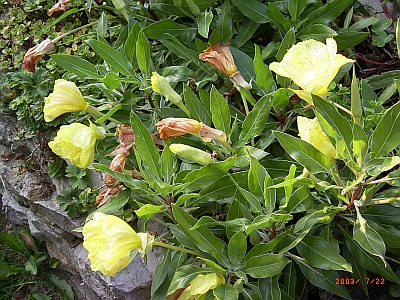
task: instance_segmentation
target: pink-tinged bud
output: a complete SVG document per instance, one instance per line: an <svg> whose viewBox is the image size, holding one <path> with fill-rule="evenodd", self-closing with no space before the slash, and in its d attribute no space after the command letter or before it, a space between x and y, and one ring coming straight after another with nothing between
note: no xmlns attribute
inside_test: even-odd
<svg viewBox="0 0 400 300"><path fill-rule="evenodd" d="M123 147L127 147L135 143L133 130L130 126L122 124L120 124L117 126L116 133L119 135L120 143Z"/></svg>
<svg viewBox="0 0 400 300"><path fill-rule="evenodd" d="M25 55L23 61L23 65L26 70L33 73L35 70L36 65L40 60L44 54L48 53L55 50L55 46L53 42L48 38L47 38L39 44L29 49Z"/></svg>
<svg viewBox="0 0 400 300"><path fill-rule="evenodd" d="M157 129L160 135L163 140L187 134L197 134L201 128L201 124L197 121L192 119L184 118L166 118L156 123Z"/></svg>
<svg viewBox="0 0 400 300"><path fill-rule="evenodd" d="M67 10L70 6L69 2L71 1L69 0L60 0L55 4L54 4L52 8L48 11L48 16L54 16L61 12L63 12Z"/></svg>
<svg viewBox="0 0 400 300"><path fill-rule="evenodd" d="M226 135L223 131L216 129L212 128L202 123L201 124L201 128L198 132L198 133L205 142L209 142L213 139L214 140L216 140L222 143L226 143L227 137L226 139Z"/></svg>
<svg viewBox="0 0 400 300"><path fill-rule="evenodd" d="M209 62L212 66L221 71L226 75L231 76L237 72L239 72L234 62L233 57L230 50L230 44L223 45L220 43L207 48L204 52L199 55L200 60L207 62Z"/></svg>

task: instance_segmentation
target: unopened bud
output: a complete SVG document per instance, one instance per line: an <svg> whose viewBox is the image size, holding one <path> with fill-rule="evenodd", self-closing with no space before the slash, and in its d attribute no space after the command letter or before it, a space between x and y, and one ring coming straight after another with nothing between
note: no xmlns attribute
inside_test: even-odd
<svg viewBox="0 0 400 300"><path fill-rule="evenodd" d="M196 148L183 144L170 144L169 149L175 154L186 160L197 163L203 165L207 165L213 163L214 161L211 156L211 154Z"/></svg>

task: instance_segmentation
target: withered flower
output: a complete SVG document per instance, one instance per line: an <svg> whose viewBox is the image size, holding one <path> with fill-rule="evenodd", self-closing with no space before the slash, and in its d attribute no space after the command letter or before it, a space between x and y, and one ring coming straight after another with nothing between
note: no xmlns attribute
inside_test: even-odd
<svg viewBox="0 0 400 300"><path fill-rule="evenodd" d="M69 0L60 0L55 4L54 4L52 8L48 11L48 16L54 16L61 12L63 12L67 10L70 6L69 2L71 1Z"/></svg>
<svg viewBox="0 0 400 300"><path fill-rule="evenodd" d="M160 134L161 139L163 140L187 134L197 134L201 128L201 123L193 119L183 118L166 118L156 123L157 130Z"/></svg>
<svg viewBox="0 0 400 300"><path fill-rule="evenodd" d="M23 61L23 65L26 70L33 73L35 70L36 65L40 60L44 54L48 53L55 50L55 46L53 42L48 38L44 40L39 44L29 49L25 55Z"/></svg>
<svg viewBox="0 0 400 300"><path fill-rule="evenodd" d="M238 70L230 50L230 43L223 45L219 43L208 48L199 55L200 60L210 63L212 66L221 71L225 74L229 76L230 80L234 83L246 89L251 89L251 85L245 81L245 80Z"/></svg>
<svg viewBox="0 0 400 300"><path fill-rule="evenodd" d="M120 144L124 147L128 147L130 145L134 144L135 140L134 139L134 134L133 130L130 126L122 124L118 124L116 131L116 132L118 135L120 140Z"/></svg>
<svg viewBox="0 0 400 300"><path fill-rule="evenodd" d="M203 123L201 123L201 128L198 132L198 133L205 142L209 142L213 139L214 140L216 140L222 143L226 143L227 138L225 132L222 131L217 129L212 128L208 126Z"/></svg>
<svg viewBox="0 0 400 300"><path fill-rule="evenodd" d="M96 201L95 203L96 207L99 207L103 205L109 201L111 197L112 197L118 194L124 187L121 184L120 186L110 187L109 187L101 192L97 197L96 195Z"/></svg>

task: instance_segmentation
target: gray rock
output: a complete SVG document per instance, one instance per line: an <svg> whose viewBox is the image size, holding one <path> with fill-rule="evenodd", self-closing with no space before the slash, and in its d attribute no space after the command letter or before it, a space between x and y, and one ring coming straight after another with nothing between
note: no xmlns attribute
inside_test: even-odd
<svg viewBox="0 0 400 300"><path fill-rule="evenodd" d="M110 300L114 299L145 300L150 299L150 289L152 277L159 258L163 252L159 249L148 254L146 265L138 254L127 267L112 277L105 276L98 272L92 272L86 250L82 245L82 234L73 230L84 225L85 218L71 218L57 206L56 196L62 191L69 188L67 180L51 178L45 172L46 166L38 164L35 168L25 169L25 162L27 158L36 158L37 161L41 161L40 156L44 155L33 140L21 140L17 138L17 133L20 129L18 123L14 117L5 115L0 120L0 150L2 154L0 162L0 188L1 204L4 215L7 219L15 224L28 227L34 237L46 243L48 254L60 260L59 267L62 271L63 277L67 278L73 287L77 300ZM90 177L91 185L102 185L102 175L90 170ZM162 230L162 228L154 228L154 230Z"/></svg>

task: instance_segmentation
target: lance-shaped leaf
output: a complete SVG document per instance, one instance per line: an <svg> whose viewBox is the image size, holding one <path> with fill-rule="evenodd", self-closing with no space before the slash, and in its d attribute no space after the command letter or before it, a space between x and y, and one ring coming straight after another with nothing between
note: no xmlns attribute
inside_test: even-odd
<svg viewBox="0 0 400 300"><path fill-rule="evenodd" d="M262 254L264 255L255 256L249 259L245 264L242 269L245 273L255 278L265 278L273 276L279 274L285 267L289 262L287 258L282 255L274 254Z"/></svg>
<svg viewBox="0 0 400 300"><path fill-rule="evenodd" d="M328 270L342 270L352 272L352 267L343 257L336 253L335 249L331 246L328 242L321 238L308 235L297 245L297 249L302 256L306 259L311 267L313 267Z"/></svg>
<svg viewBox="0 0 400 300"><path fill-rule="evenodd" d="M314 173L323 173L321 172L329 173L333 165L332 161L325 155L310 144L302 140L281 132L273 131L278 140L281 145L291 157L311 172Z"/></svg>

